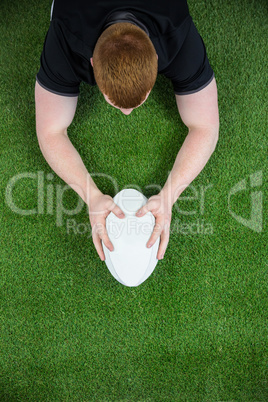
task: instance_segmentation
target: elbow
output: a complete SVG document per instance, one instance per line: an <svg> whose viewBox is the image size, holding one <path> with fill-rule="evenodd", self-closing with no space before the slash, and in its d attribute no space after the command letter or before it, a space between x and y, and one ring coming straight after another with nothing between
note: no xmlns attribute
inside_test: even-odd
<svg viewBox="0 0 268 402"><path fill-rule="evenodd" d="M219 121L215 122L210 128L210 130L211 146L212 150L211 148L212 154L215 151L217 144L219 140Z"/></svg>
<svg viewBox="0 0 268 402"><path fill-rule="evenodd" d="M212 134L213 139L212 146L212 154L215 151L217 144L219 140L219 126L218 128L214 128L213 131L213 136Z"/></svg>
<svg viewBox="0 0 268 402"><path fill-rule="evenodd" d="M39 146L43 154L44 149L48 147L49 146L53 146L59 142L63 137L68 137L67 130L67 129L58 130L58 131L46 128L45 129L41 129L41 128L37 126L36 128L36 132Z"/></svg>
<svg viewBox="0 0 268 402"><path fill-rule="evenodd" d="M219 140L219 127L220 129L219 122L216 126L215 124L214 131L214 145L213 152L215 151L217 144Z"/></svg>
<svg viewBox="0 0 268 402"><path fill-rule="evenodd" d="M47 141L46 135L39 130L37 129L36 131L38 143L39 145L39 147L42 153L44 154L44 145Z"/></svg>
<svg viewBox="0 0 268 402"><path fill-rule="evenodd" d="M40 132L41 131L36 128L36 133L39 146L39 147L41 150L42 152L42 136Z"/></svg>

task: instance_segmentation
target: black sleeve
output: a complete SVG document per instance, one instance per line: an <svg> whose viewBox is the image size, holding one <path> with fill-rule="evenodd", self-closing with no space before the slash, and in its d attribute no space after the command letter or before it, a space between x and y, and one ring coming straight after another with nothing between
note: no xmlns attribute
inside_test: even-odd
<svg viewBox="0 0 268 402"><path fill-rule="evenodd" d="M77 76L75 72L75 59L62 30L63 29L52 20L46 36L40 60L40 69L36 77L37 80L40 85L49 91L64 96L78 96L79 92L79 86L81 81Z"/></svg>
<svg viewBox="0 0 268 402"><path fill-rule="evenodd" d="M161 73L171 80L176 95L184 95L194 93L199 91L208 85L212 81L214 74L208 60L205 45L193 22L192 25L184 42L180 50L170 65L166 68Z"/></svg>

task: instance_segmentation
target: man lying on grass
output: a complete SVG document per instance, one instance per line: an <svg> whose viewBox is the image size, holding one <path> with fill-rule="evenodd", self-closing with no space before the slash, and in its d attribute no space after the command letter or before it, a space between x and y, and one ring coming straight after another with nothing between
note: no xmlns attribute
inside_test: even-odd
<svg viewBox="0 0 268 402"><path fill-rule="evenodd" d="M41 58L41 66L36 78L35 96L36 108L36 125L38 140L42 153L51 167L66 183L70 185L88 205L93 241L100 258L105 260L101 239L111 252L114 248L108 237L105 226L106 218L111 211L120 218L124 218L124 214L109 195L104 194L98 189L68 137L67 130L74 117L79 93L79 86L82 81L92 85L97 85L108 103L127 116L146 101L155 83L157 74L161 73L170 79L173 85L179 113L184 124L189 128L189 132L178 154L171 172L166 183L159 194L152 196L144 207L136 214L141 217L150 210L156 218L155 228L146 246L153 245L158 237L161 236L157 258L162 259L168 246L172 207L182 192L195 178L205 166L215 148L218 139L219 123L216 81L207 57L204 44L190 16L186 0L75 0L53 0L50 25L45 41Z"/></svg>

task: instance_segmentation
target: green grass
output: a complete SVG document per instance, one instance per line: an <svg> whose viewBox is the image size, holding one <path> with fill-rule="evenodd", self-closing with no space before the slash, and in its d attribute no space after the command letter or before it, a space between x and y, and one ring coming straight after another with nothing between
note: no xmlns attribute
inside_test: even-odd
<svg viewBox="0 0 268 402"><path fill-rule="evenodd" d="M75 216L62 215L62 225L56 214L56 189L65 185L54 173L51 181L46 174L53 173L41 154L35 131L34 85L44 38L48 27L51 1L2 0L0 6L0 194L1 198L0 357L0 401L264 401L268 399L267 375L267 279L264 184L267 141L265 137L267 129L267 6L265 0L211 0L189 1L191 14L206 44L208 55L217 79L221 125L219 143L210 161L183 196L195 196L195 199L181 199L173 208L172 233L166 255L146 282L137 288L126 288L115 281L98 257L89 235L87 211L85 207ZM170 82L160 75L147 103L127 117L105 103L98 89L82 85L77 112L69 132L71 139L91 173L105 174L114 179L119 190L129 186L136 186L147 196L157 193L157 186L163 186L187 132L180 120ZM23 216L15 213L5 201L6 190L12 177L26 172L44 177L44 213ZM34 209L37 205L37 179L26 178L16 184L13 190L13 199L19 209ZM249 220L251 210L250 198L253 191L263 192L263 231L257 232L241 224L231 214L229 210ZM114 196L116 190L110 178L94 176L101 191ZM79 199L73 191L67 191L63 201L66 209L74 209ZM232 188L246 178L247 190L232 197L228 207L228 196ZM251 190L249 176L262 171L262 185ZM66 230L70 219L81 225L79 234Z"/></svg>

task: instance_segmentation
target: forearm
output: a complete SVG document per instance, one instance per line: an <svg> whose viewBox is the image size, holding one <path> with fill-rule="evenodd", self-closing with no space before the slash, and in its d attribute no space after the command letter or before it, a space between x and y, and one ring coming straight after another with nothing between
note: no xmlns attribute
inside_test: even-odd
<svg viewBox="0 0 268 402"><path fill-rule="evenodd" d="M68 137L67 133L62 133L62 134L44 136L38 135L39 145L44 157L50 166L58 176L62 179L88 204L89 197L93 194L99 192L98 188L89 174L80 156Z"/></svg>
<svg viewBox="0 0 268 402"><path fill-rule="evenodd" d="M162 192L167 199L170 205L174 204L180 195L202 170L208 161L214 151L218 138L218 128L211 127L209 128L200 128L190 129L188 134L178 154L171 172L162 190Z"/></svg>

